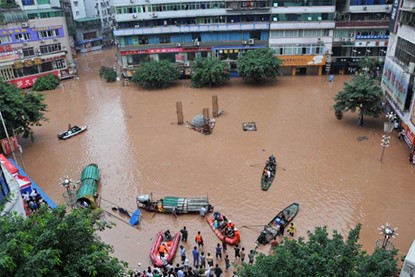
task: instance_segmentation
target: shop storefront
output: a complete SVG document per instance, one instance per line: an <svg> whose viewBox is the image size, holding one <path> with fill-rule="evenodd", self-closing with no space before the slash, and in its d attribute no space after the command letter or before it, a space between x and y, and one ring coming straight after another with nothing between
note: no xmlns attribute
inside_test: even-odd
<svg viewBox="0 0 415 277"><path fill-rule="evenodd" d="M323 68L326 64L326 59L325 55L281 55L277 57L282 61L281 70L283 74L289 74L293 76L298 75L322 75L323 71Z"/></svg>

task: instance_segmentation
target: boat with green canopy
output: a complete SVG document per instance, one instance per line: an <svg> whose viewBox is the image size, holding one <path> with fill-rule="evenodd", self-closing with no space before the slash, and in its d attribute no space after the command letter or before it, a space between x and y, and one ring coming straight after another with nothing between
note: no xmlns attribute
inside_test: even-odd
<svg viewBox="0 0 415 277"><path fill-rule="evenodd" d="M80 182L81 184L79 189L77 192L77 196L76 200L77 206L90 207L93 209L97 207L98 185L99 180L100 176L100 172L98 166L92 163L85 167L82 172Z"/></svg>

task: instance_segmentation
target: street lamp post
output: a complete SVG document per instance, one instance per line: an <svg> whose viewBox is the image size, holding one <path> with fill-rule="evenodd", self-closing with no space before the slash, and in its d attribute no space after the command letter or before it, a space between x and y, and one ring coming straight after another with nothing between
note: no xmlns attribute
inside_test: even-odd
<svg viewBox="0 0 415 277"><path fill-rule="evenodd" d="M20 159L22 164L23 170L26 172L25 166L22 154L22 148L20 144L18 142L18 147ZM24 130L25 129L21 126L15 129L13 129L13 134L16 140L17 140L17 137L15 131L20 130L20 129Z"/></svg>
<svg viewBox="0 0 415 277"><path fill-rule="evenodd" d="M67 176L60 180L60 185L64 187L66 190L66 192L62 194L68 206L69 206L73 209L75 206L75 190L77 186L78 183L74 183L73 180L69 179ZM72 186L70 185L73 184Z"/></svg>
<svg viewBox="0 0 415 277"><path fill-rule="evenodd" d="M17 160L14 152L15 148L14 150L14 144L12 143L7 130L4 120L1 110L0 111L0 116L4 130L10 146L12 150L12 154L15 161L17 164Z"/></svg>
<svg viewBox="0 0 415 277"><path fill-rule="evenodd" d="M380 161L382 164L383 162L383 158L385 150L385 148L389 147L390 142L390 138L392 137L385 135L383 135L382 138L381 142L382 150Z"/></svg>
<svg viewBox="0 0 415 277"><path fill-rule="evenodd" d="M399 234L397 233L398 227L392 228L391 225L388 223L385 224L387 225L378 227L378 230L381 231L380 234L383 235L383 239L379 239L376 241L376 245L378 248L382 248L388 250L390 250L394 248L394 246L390 240L392 238L396 238Z"/></svg>

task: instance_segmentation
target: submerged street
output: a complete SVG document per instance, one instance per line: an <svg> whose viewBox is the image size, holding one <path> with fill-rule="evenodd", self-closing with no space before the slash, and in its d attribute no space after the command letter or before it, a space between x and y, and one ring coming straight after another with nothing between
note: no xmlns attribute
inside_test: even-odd
<svg viewBox="0 0 415 277"><path fill-rule="evenodd" d="M45 92L49 121L34 129L35 142L23 141L24 160L27 173L57 203L64 203L59 179L66 176L78 181L82 169L90 163L96 163L102 172L99 188L102 197L101 206L111 212L112 202L133 212L136 208L135 196L152 192L155 199L168 195L185 197L208 196L211 204L233 222L241 232L241 245L248 250L252 249L261 229L280 211L293 202L300 203L300 211L294 221L297 228L296 238L317 227L327 225L329 230L337 229L344 235L359 222L363 224L360 243L369 251L373 250L376 240L381 237L377 228L387 222L398 229L399 236L391 241L404 255L415 238L414 195L415 167L408 163L409 150L404 142L398 141L396 131L392 133L390 147L385 150L382 164L380 160L384 118L366 118L362 129L357 126L357 114L346 113L341 121L337 120L332 109L333 98L351 76L336 76L333 83L328 82L327 76L315 76L279 77L276 82L260 86L249 85L235 78L226 86L212 89L192 89L188 80L178 82L175 87L161 91L144 91L133 85L124 88L120 82L108 83L98 77L99 66L115 66L114 54L111 50L78 56L79 79L65 80L57 90ZM219 241L204 219L197 215L183 215L176 219L171 215L155 214L143 211L143 220L137 230L113 217L106 216L118 225L100 234L104 241L114 246L115 256L130 263L130 268L136 268L139 262L144 269L150 264L149 253L153 239L160 229L169 229L173 234L186 225L189 232L189 240L185 245L190 257L197 231L201 231L205 241L204 251L214 253L214 247ZM213 133L208 136L176 124L176 101L182 101L185 121L190 121L206 107L212 112L212 95L218 95L219 109L225 111L217 120ZM275 155L279 166L275 180L268 191L262 191L260 181L264 162L271 154ZM56 135L66 129L69 123L73 125L88 125L87 131L66 141L57 140ZM257 131L242 131L242 122L256 122ZM268 253L268 247L261 247L259 251ZM176 262L181 258L176 253Z"/></svg>

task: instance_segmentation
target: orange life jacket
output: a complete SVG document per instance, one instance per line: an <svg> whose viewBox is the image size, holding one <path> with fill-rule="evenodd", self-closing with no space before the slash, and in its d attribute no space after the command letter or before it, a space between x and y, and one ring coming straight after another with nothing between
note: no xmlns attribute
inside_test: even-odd
<svg viewBox="0 0 415 277"><path fill-rule="evenodd" d="M196 242L197 242L199 243L203 241L202 237L199 233L196 237Z"/></svg>

